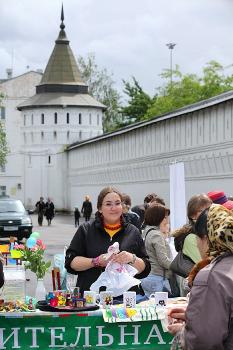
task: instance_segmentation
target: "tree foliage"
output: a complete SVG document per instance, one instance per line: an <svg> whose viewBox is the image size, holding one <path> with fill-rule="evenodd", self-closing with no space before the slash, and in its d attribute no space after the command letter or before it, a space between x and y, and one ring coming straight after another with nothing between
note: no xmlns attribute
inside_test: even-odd
<svg viewBox="0 0 233 350"><path fill-rule="evenodd" d="M128 105L124 107L121 108L121 112L123 117L123 119L120 126L124 126L132 123L133 122L137 122L142 120L147 111L151 106L153 102L153 98L151 98L148 94L144 92L138 81L137 81L135 77L132 77L132 82L130 82L123 80L124 88L124 92L128 97Z"/></svg>
<svg viewBox="0 0 233 350"><path fill-rule="evenodd" d="M4 165L6 162L6 158L8 151L9 151L7 146L6 135L3 124L2 124L0 120L0 166ZM1 107L1 101L3 97L4 96L0 95L0 109Z"/></svg>
<svg viewBox="0 0 233 350"><path fill-rule="evenodd" d="M103 128L105 132L113 130L121 117L119 110L120 106L120 95L114 87L114 82L111 75L104 69L99 69L95 61L95 55L90 52L85 60L82 56L78 57L78 62L81 73L84 80L87 84L89 88L89 93L94 97L100 102L104 104L107 108L104 114L103 123Z"/></svg>
<svg viewBox="0 0 233 350"><path fill-rule="evenodd" d="M200 77L194 74L181 75L178 65L172 73L173 81L171 82L171 70L165 70L161 75L166 82L163 87L158 88L158 94L151 107L147 111L144 116L144 119L149 119L182 107L220 94L233 89L233 76L224 76L224 67L215 61L211 61L204 67L202 76Z"/></svg>

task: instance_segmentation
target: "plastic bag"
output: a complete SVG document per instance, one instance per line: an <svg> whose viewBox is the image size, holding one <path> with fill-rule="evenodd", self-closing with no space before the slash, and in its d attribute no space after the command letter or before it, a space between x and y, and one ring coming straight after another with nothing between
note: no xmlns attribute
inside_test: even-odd
<svg viewBox="0 0 233 350"><path fill-rule="evenodd" d="M113 291L113 296L116 297L121 295L132 287L141 283L141 281L133 277L135 275L139 272L132 266L128 264L123 264L115 263L110 261L107 265L105 271L101 273L98 279L91 285L90 290L99 293L99 289L103 286L107 288L105 289Z"/></svg>

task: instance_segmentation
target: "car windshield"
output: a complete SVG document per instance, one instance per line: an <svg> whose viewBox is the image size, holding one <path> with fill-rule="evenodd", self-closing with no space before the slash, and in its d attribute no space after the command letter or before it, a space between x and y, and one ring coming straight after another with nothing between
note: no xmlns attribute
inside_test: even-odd
<svg viewBox="0 0 233 350"><path fill-rule="evenodd" d="M0 201L0 213L15 212L25 212L25 209L21 201L19 200L14 200L10 201L6 200L8 201Z"/></svg>

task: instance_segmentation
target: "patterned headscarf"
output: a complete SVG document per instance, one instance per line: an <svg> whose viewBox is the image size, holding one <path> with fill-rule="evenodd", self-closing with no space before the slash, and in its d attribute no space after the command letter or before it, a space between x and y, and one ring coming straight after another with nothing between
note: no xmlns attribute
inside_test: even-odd
<svg viewBox="0 0 233 350"><path fill-rule="evenodd" d="M212 204L208 211L203 212L203 217L204 215L207 222L207 229L209 241L209 249L208 256L199 262L200 263L195 264L188 277L188 283L191 289L194 279L198 272L207 265L215 258L227 252L231 252L233 255L233 212L225 208L224 206L216 204Z"/></svg>
<svg viewBox="0 0 233 350"><path fill-rule="evenodd" d="M208 212L207 223L207 227L208 235L210 243L209 251L211 256L218 256L230 250L233 254L233 212L225 208L224 206L216 204L212 204Z"/></svg>

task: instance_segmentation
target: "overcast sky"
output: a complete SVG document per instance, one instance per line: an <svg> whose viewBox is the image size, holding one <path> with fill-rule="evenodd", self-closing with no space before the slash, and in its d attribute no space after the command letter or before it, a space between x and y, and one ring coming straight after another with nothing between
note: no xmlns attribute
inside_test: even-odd
<svg viewBox="0 0 233 350"><path fill-rule="evenodd" d="M106 68L112 74L119 90L122 90L122 79L128 80L131 76L135 76L145 90L152 95L161 83L159 76L163 69L170 67L170 57L166 43L173 42L177 44L173 51L173 64L178 64L183 73L195 73L200 74L203 67L209 60L216 60L224 66L233 65L233 0L63 0L66 31L73 52L76 57L80 55L86 57L87 53L94 52L96 56L96 62L100 68ZM61 0L0 0L0 78L6 77L6 68L13 67L14 75L19 75L28 70L45 69L59 31L61 6ZM232 68L226 68L225 73L230 75Z"/></svg>

